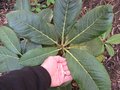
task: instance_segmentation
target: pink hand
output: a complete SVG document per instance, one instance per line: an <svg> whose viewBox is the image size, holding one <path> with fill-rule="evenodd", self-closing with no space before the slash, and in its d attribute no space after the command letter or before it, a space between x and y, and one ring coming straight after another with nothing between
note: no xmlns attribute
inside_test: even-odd
<svg viewBox="0 0 120 90"><path fill-rule="evenodd" d="M47 58L41 66L45 68L49 73L51 77L51 87L54 87L62 85L64 83L72 80L72 77L68 68L67 63L65 58L58 56L51 56Z"/></svg>

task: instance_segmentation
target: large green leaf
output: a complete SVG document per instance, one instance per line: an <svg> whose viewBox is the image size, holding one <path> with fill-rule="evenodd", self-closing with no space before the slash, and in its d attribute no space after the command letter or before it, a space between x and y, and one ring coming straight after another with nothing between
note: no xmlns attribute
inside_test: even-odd
<svg viewBox="0 0 120 90"><path fill-rule="evenodd" d="M105 42L112 44L120 44L120 34L117 34L112 36Z"/></svg>
<svg viewBox="0 0 120 90"><path fill-rule="evenodd" d="M19 63L19 59L16 54L15 54L10 51L5 47L0 46L0 74L2 72L6 72L18 69L22 68L22 67Z"/></svg>
<svg viewBox="0 0 120 90"><path fill-rule="evenodd" d="M43 48L39 47L41 48L37 48L29 51L22 56L20 60L20 63L25 66L31 66L40 65L42 62L43 64L43 62L47 57L52 55L56 55L58 51L58 49L52 47L50 48Z"/></svg>
<svg viewBox="0 0 120 90"><path fill-rule="evenodd" d="M70 70L73 77L77 82L80 88L80 90L111 90L111 84L108 74L105 69L103 65L97 61L95 57L84 51L77 49L70 49L70 51L66 50L67 54L66 53L66 57L68 61L68 65Z"/></svg>
<svg viewBox="0 0 120 90"><path fill-rule="evenodd" d="M88 41L97 37L107 31L112 25L113 15L112 10L112 6L110 5L101 5L103 6L99 6L94 9L90 11L78 21L78 22L75 26L73 30L73 31L70 32L68 36L69 40L70 41L66 43L68 44L72 42L73 43L78 43L76 44L83 42Z"/></svg>
<svg viewBox="0 0 120 90"><path fill-rule="evenodd" d="M77 48L83 50L84 50L95 56L97 56L103 53L104 51L104 43L99 39L101 38L96 38L90 41L79 44L74 44L69 47L72 48Z"/></svg>
<svg viewBox="0 0 120 90"><path fill-rule="evenodd" d="M40 47L42 48L42 46L38 44L28 41L30 40L25 39L23 40L22 40L20 44L21 46L21 50L23 54L28 51L32 49L34 49Z"/></svg>
<svg viewBox="0 0 120 90"><path fill-rule="evenodd" d="M64 37L65 33L67 33L69 29L67 28L70 27L74 24L75 20L76 22L77 17L80 13L81 8L82 4L82 0L56 0L54 11L54 21L56 29L60 34L61 36L62 34L62 40Z"/></svg>
<svg viewBox="0 0 120 90"><path fill-rule="evenodd" d="M30 1L31 0L16 0L15 9L20 10L31 10Z"/></svg>
<svg viewBox="0 0 120 90"><path fill-rule="evenodd" d="M0 40L4 45L5 46L10 50L13 52L17 54L22 54L20 53L21 51L19 41L15 33L9 28L5 26L1 26L0 29Z"/></svg>
<svg viewBox="0 0 120 90"><path fill-rule="evenodd" d="M48 9L43 9L40 13L36 14L41 18L47 21L47 22L51 22L51 21L53 17L53 13L52 9L46 8Z"/></svg>
<svg viewBox="0 0 120 90"><path fill-rule="evenodd" d="M52 30L51 29L47 23L43 19L39 18L39 16L29 11L21 10L22 11L18 11L12 12L8 14L7 13L7 18L10 26L15 30L15 32L19 34L19 35L29 39L34 42L36 43L45 44L52 45L50 44L54 44L56 43L57 45L56 38L53 32L56 32Z"/></svg>
<svg viewBox="0 0 120 90"><path fill-rule="evenodd" d="M97 56L103 53L104 51L104 43L99 39L101 38L97 38L95 39L84 43L83 45L86 46L86 51L95 56Z"/></svg>

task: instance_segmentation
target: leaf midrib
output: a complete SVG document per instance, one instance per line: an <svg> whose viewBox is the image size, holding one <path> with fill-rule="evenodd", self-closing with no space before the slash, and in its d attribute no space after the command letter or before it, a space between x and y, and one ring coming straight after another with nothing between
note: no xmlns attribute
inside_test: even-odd
<svg viewBox="0 0 120 90"><path fill-rule="evenodd" d="M98 90L99 88L92 77L89 73L84 67L77 59L73 54L66 49L64 50L68 53L69 53L70 56L81 66L86 73L87 75L88 73L88 75L95 84L97 86Z"/></svg>
<svg viewBox="0 0 120 90"><path fill-rule="evenodd" d="M43 54L39 56L37 56L33 58L27 59L23 61L24 60L20 60L23 62L30 61L28 60L34 59L38 57L41 57L55 52L59 51L61 49L57 49L57 50L52 51L48 53Z"/></svg>
<svg viewBox="0 0 120 90"><path fill-rule="evenodd" d="M67 0L67 3L65 11L64 19L62 31L62 41L61 45L63 45L64 41L64 37L66 24L67 16L68 12L69 2Z"/></svg>
<svg viewBox="0 0 120 90"><path fill-rule="evenodd" d="M66 45L70 44L70 43L80 36L82 34L88 30L90 30L88 29L92 27L90 26L93 26L103 15L102 13L93 23L89 26L76 36L74 38L69 41L67 41L69 42L64 45Z"/></svg>
<svg viewBox="0 0 120 90"><path fill-rule="evenodd" d="M31 25L24 22L17 19L18 22L25 24L33 29L37 32L43 35L53 42L57 45L59 46L59 44L54 40L45 34L41 31L40 31Z"/></svg>
<svg viewBox="0 0 120 90"><path fill-rule="evenodd" d="M9 42L11 43L12 47L14 47L14 48L17 52L17 53L21 55L21 54L18 49L17 49L9 38L5 31L0 30L5 34L5 35Z"/></svg>

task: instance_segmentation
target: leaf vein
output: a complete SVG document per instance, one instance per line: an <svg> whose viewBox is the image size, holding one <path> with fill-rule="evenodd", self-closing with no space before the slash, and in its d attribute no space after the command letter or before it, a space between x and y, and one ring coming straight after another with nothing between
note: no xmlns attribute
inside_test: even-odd
<svg viewBox="0 0 120 90"><path fill-rule="evenodd" d="M88 73L88 75L93 82L95 80L91 78L93 77L89 74L89 73L83 66L77 59L73 54L66 49L65 50L68 54L69 52L69 56L70 54L72 58L81 66L86 73L87 75ZM94 82L97 87L98 87L96 83Z"/></svg>
<svg viewBox="0 0 120 90"><path fill-rule="evenodd" d="M69 41L67 41L69 42L65 44L68 45L69 44L81 35L88 30L89 30L89 28L95 24L99 19L100 18L104 15L101 14L92 24L85 29L80 33L74 37L74 38Z"/></svg>

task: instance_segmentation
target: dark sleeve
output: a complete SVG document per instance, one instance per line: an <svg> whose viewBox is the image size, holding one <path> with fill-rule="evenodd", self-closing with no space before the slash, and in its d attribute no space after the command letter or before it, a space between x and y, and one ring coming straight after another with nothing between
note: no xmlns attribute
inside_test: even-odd
<svg viewBox="0 0 120 90"><path fill-rule="evenodd" d="M51 83L51 79L49 73L44 68L40 66L35 66L37 67L30 67L24 68L20 70L13 71L1 77L0 78L0 90L48 90L48 87L49 89Z"/></svg>

